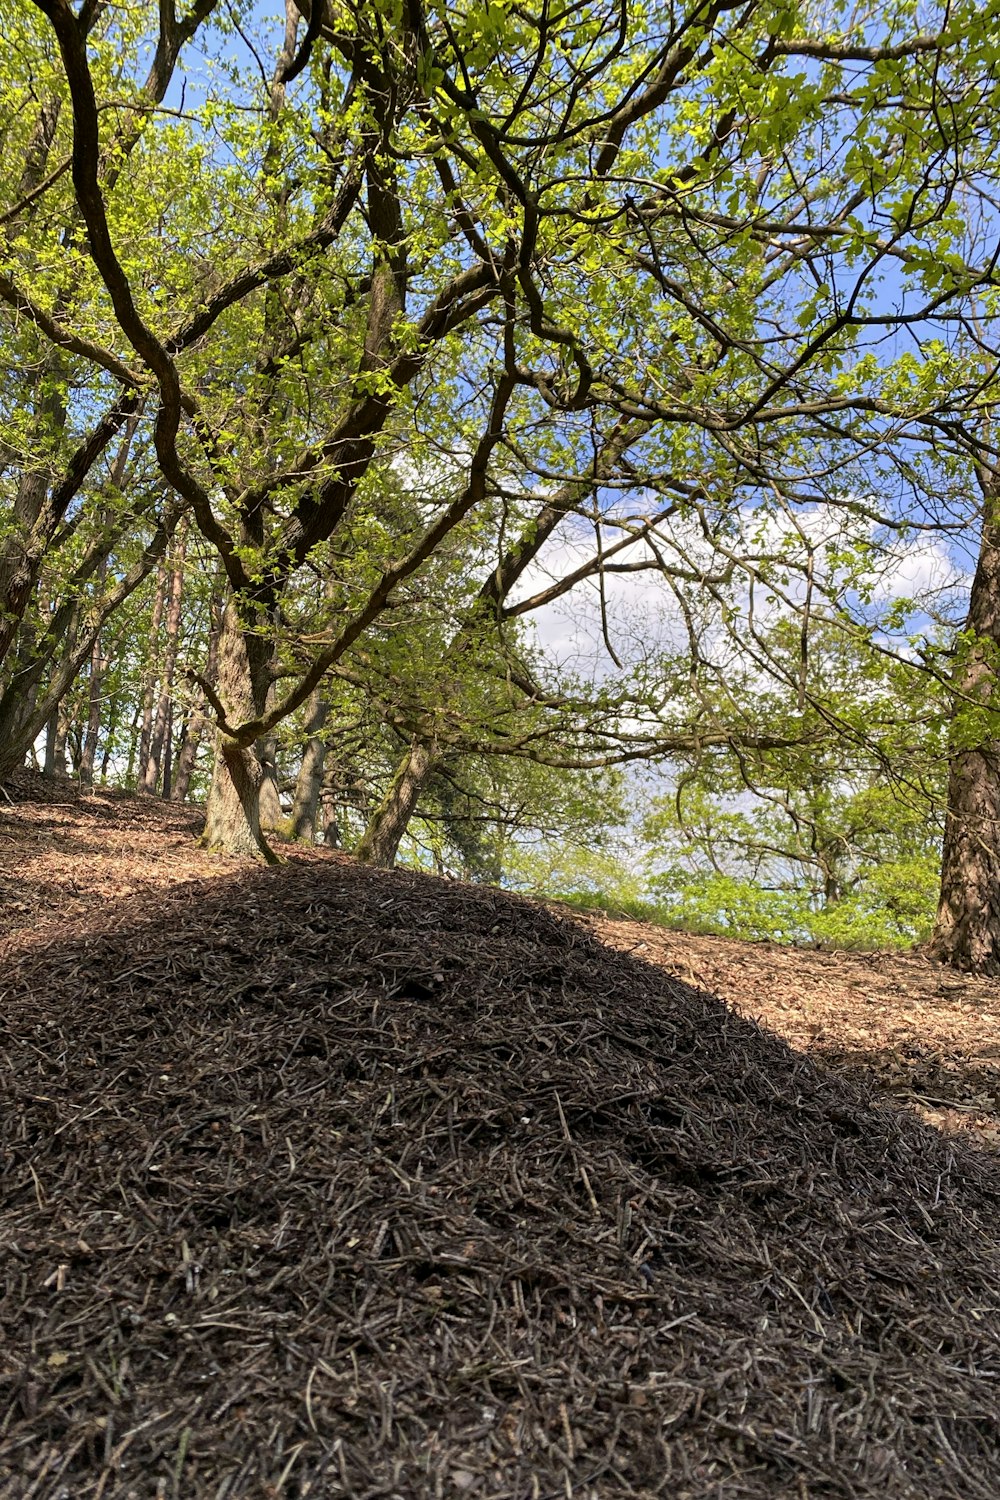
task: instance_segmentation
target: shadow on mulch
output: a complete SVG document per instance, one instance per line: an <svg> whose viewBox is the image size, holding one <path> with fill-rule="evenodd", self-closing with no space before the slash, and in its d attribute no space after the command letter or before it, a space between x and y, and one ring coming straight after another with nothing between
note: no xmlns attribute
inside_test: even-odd
<svg viewBox="0 0 1000 1500"><path fill-rule="evenodd" d="M838 1071L865 1071L885 1090L903 1097L959 1109L971 1107L970 1102L978 1099L982 1109L1000 1116L1000 1063L991 1059L998 1054L994 1047L985 1056L952 1060L944 1059L934 1050L928 1049L926 1053L917 1045L887 1047L879 1049L859 1047L849 1049L839 1045L824 1047L816 1055L827 1066Z"/></svg>
<svg viewBox="0 0 1000 1500"><path fill-rule="evenodd" d="M907 1114L876 1107L860 1083L832 1076L717 1001L531 904L496 892L311 859L243 878L175 888L134 928L26 954L0 981L0 1052L4 1071L0 1493L18 1500L371 1496L610 1497L992 1500L1000 1493L1000 1180L994 1160L948 1142Z"/></svg>

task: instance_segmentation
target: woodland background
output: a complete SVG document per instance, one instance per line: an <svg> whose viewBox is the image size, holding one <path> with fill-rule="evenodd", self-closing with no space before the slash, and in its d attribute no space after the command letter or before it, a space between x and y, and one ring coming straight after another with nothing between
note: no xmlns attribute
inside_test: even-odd
<svg viewBox="0 0 1000 1500"><path fill-rule="evenodd" d="M322 840L378 865L402 861L469 879L607 904L693 929L866 948L930 942L937 957L987 974L1000 969L997 492L998 35L994 5L757 3L421 4L404 0L136 5L2 0L0 271L0 776L23 765L177 801L207 801L208 845L270 859L282 839Z"/></svg>

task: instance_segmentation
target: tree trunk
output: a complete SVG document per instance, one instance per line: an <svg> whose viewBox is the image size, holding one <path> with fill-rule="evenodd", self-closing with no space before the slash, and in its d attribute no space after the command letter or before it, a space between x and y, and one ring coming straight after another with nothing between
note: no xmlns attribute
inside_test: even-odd
<svg viewBox="0 0 1000 1500"><path fill-rule="evenodd" d="M100 729L102 700L106 665L102 644L101 632L99 626L94 636L90 657L90 669L88 689L88 718L81 756L80 777L81 791L91 791L93 787L95 758ZM107 574L107 559L101 562L96 574L97 586L103 592ZM110 518L104 512L103 521L107 526Z"/></svg>
<svg viewBox="0 0 1000 1500"><path fill-rule="evenodd" d="M262 829L271 833L285 833L286 822L279 795L277 764L277 734L272 734L264 737L257 742L255 749L263 774L260 792L260 817Z"/></svg>
<svg viewBox="0 0 1000 1500"><path fill-rule="evenodd" d="M266 842L260 823L260 792L265 774L253 748L241 747L220 734L212 783L206 810L206 823L202 844L211 851L250 856L270 864L278 864L278 859Z"/></svg>
<svg viewBox="0 0 1000 1500"><path fill-rule="evenodd" d="M176 754L170 784L170 800L183 801L193 765L194 754L197 748L196 728L191 718L186 713L181 719L177 743ZM180 796L176 790L183 771L185 778L185 784ZM193 752L189 749L189 745L193 745Z"/></svg>
<svg viewBox="0 0 1000 1500"><path fill-rule="evenodd" d="M68 718L64 721L66 726L64 744L69 756L71 774L75 777L79 776L80 766L82 755L82 737L78 723Z"/></svg>
<svg viewBox="0 0 1000 1500"><path fill-rule="evenodd" d="M95 758L100 728L101 707L105 664L99 634L92 647L88 700L88 719L83 744L80 767L80 783L82 791L91 791L93 787Z"/></svg>
<svg viewBox="0 0 1000 1500"><path fill-rule="evenodd" d="M153 723L154 704L156 699L157 676L155 667L159 646L159 637L166 592L167 567L165 558L159 562L148 640L147 675L142 708L142 720L138 751L138 771L140 780L144 782L148 762Z"/></svg>
<svg viewBox="0 0 1000 1500"><path fill-rule="evenodd" d="M187 797L203 732L203 720L199 717L197 721L187 721L177 760L173 785L171 791L171 801L184 802Z"/></svg>
<svg viewBox="0 0 1000 1500"><path fill-rule="evenodd" d="M55 776L62 776L67 774L67 749L70 725L67 716L61 706L56 715L56 729L54 747Z"/></svg>
<svg viewBox="0 0 1000 1500"><path fill-rule="evenodd" d="M44 469L31 469L21 474L14 494L12 522L13 526L0 543L0 663L16 643L21 623L36 593L38 577L44 550L39 534L39 524L48 492L49 476ZM62 432L66 418L65 402L57 395L41 398L37 413L42 421L51 421L56 432ZM59 367L50 354L53 374Z"/></svg>
<svg viewBox="0 0 1000 1500"><path fill-rule="evenodd" d="M206 826L202 841L207 848L221 852L253 856L270 864L279 863L261 831L260 796L265 773L254 746L242 746L220 731L218 737L214 775L206 809ZM255 630L242 631L237 604L231 599L226 607L220 641L218 696L232 724L258 717L264 712L270 685L271 645Z"/></svg>
<svg viewBox="0 0 1000 1500"><path fill-rule="evenodd" d="M330 848L340 848L340 828L338 818L339 779L336 766L326 756L326 747L324 742L323 750L324 764L320 797L320 813L323 830L323 843Z"/></svg>
<svg viewBox="0 0 1000 1500"><path fill-rule="evenodd" d="M164 800L171 800L172 778L173 741L173 723L172 714L167 718L163 744L163 762L161 794Z"/></svg>
<svg viewBox="0 0 1000 1500"><path fill-rule="evenodd" d="M388 791L372 817L356 852L358 860L388 869L394 865L400 842L415 811L421 791L436 762L433 746L415 737L410 748L399 764Z"/></svg>
<svg viewBox="0 0 1000 1500"><path fill-rule="evenodd" d="M954 685L962 697L956 700L943 851L940 901L934 931L927 947L928 956L964 971L1000 976L1000 741L969 745L963 742L963 699L995 710L1000 629L1000 521L997 483L986 484L981 477L986 503L978 564L971 589L963 654L955 673Z"/></svg>
<svg viewBox="0 0 1000 1500"><path fill-rule="evenodd" d="M68 595L58 600L47 617L34 647L0 693L0 778L23 762L28 750L64 698L85 664L89 661L98 632L156 566L169 540L173 522L167 518L158 528L154 538L124 577L117 580L89 623L84 625L82 587L106 561L112 547L92 547L74 575ZM20 635L21 647L28 638L24 631ZM39 685L48 674L44 691ZM130 752L130 776L134 758Z"/></svg>
<svg viewBox="0 0 1000 1500"><path fill-rule="evenodd" d="M134 780L138 739L139 720L141 713L141 705L137 703L129 736L129 751L125 777L125 786L130 787L134 784Z"/></svg>
<svg viewBox="0 0 1000 1500"><path fill-rule="evenodd" d="M186 517L180 524L177 531L166 613L164 649L160 680L161 688L149 741L148 757L143 772L142 790L151 795L156 793L164 763L164 748L169 739L169 727L173 709L173 687L180 634L187 532L188 523ZM164 789L164 796L169 796L169 789ZM169 763L169 748L166 759Z"/></svg>
<svg viewBox="0 0 1000 1500"><path fill-rule="evenodd" d="M38 621L29 617L22 621L12 660L8 659L3 689L0 693L0 780L24 765L43 722L33 727L38 695L38 684L31 671L31 663L39 632Z"/></svg>
<svg viewBox="0 0 1000 1500"><path fill-rule="evenodd" d="M261 830L277 831L283 822L276 772L277 735L264 736L253 747L239 748L220 733L213 781L208 801L205 841L209 846L234 852L255 854L271 863L278 863ZM253 718L264 712L273 686L271 672L274 650L252 630L238 637L239 620L233 601L226 609L220 646L219 696L228 714L238 718ZM292 0L286 0L283 59L294 57L300 14ZM280 313L280 302L270 286L264 300L264 347L273 345L275 317ZM272 80L269 107L272 120L279 118L285 95L282 60ZM270 391L265 390L259 410L261 423L266 422L268 404L278 382L272 379ZM259 514L247 539L261 543ZM277 170L273 144L266 158L267 169ZM274 205L281 219L285 206L280 199Z"/></svg>
<svg viewBox="0 0 1000 1500"><path fill-rule="evenodd" d="M322 733L329 711L329 705L317 687L309 701L306 727L307 737L296 785L291 820L291 837L312 843L316 838L320 794L323 778L325 747Z"/></svg>
<svg viewBox="0 0 1000 1500"><path fill-rule="evenodd" d="M201 708L187 722L186 731L178 756L175 776L170 799L181 803L186 800L199 749L207 724L205 716L207 705L203 700ZM207 658L203 677L214 690L218 679L219 646L224 610L224 595L222 589L217 586L212 595L209 606L211 623L209 633Z"/></svg>
<svg viewBox="0 0 1000 1500"><path fill-rule="evenodd" d="M941 894L935 927L926 951L929 956L958 969L986 975L1000 975L1000 743L954 754L950 764L947 817L942 860Z"/></svg>
<svg viewBox="0 0 1000 1500"><path fill-rule="evenodd" d="M37 686L29 669L12 676L0 698L0 781L24 764L34 741L47 723L53 711L53 702L48 702L39 709ZM60 775L64 768L60 761L58 768Z"/></svg>
<svg viewBox="0 0 1000 1500"><path fill-rule="evenodd" d="M54 779L57 774L65 774L65 761L60 765L57 760L57 749L59 722L59 712L56 708L49 717L46 726L46 737L43 768L43 775L49 779Z"/></svg>

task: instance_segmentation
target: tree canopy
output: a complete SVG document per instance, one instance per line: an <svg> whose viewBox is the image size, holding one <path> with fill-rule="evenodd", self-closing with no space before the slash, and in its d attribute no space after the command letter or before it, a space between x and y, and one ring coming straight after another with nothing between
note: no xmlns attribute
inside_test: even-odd
<svg viewBox="0 0 1000 1500"><path fill-rule="evenodd" d="M979 624L962 637L953 608L876 585L917 537L936 537L947 559L970 526L992 547L998 231L997 5L749 3L432 3L138 4L2 1L0 312L6 332L0 420L0 773L21 763L48 724L50 748L73 733L85 776L102 741L106 765L156 790L198 784L199 748L218 741L206 832L210 844L274 858L268 839L297 774L295 821L314 830L326 772L328 806L368 824L360 852L391 861L420 800L455 831L455 808L492 797L502 826L532 777L500 764L519 760L572 777L634 760L755 767L763 787L821 779L848 742L902 786L912 748L865 721L865 691L881 659L899 704L939 694L921 755L935 763L993 742L993 670ZM590 591L603 657L596 670L572 670L539 644L531 622ZM662 630L615 624L614 589L646 579ZM852 689L829 681L834 640L852 640ZM862 789L827 788L833 801L881 795L875 769ZM359 793L358 737L379 750Z"/></svg>

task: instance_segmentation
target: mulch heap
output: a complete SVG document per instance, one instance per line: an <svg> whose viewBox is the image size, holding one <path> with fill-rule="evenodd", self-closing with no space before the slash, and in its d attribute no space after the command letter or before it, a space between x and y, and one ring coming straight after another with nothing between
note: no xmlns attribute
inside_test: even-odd
<svg viewBox="0 0 1000 1500"><path fill-rule="evenodd" d="M317 853L282 868L175 886L115 930L22 947L0 977L3 1172L0 1382L0 1494L17 1500L282 1497L669 1497L673 1500L856 1497L996 1500L1000 1492L1000 1185L996 1160L872 1100L861 1083L826 1072L714 998L594 939L578 925L516 898L408 874L379 874Z"/></svg>

